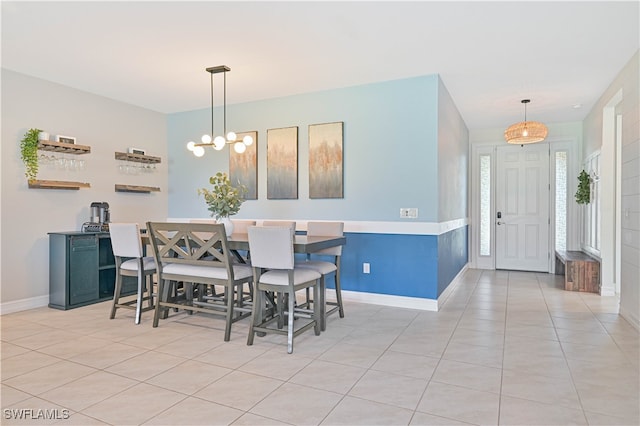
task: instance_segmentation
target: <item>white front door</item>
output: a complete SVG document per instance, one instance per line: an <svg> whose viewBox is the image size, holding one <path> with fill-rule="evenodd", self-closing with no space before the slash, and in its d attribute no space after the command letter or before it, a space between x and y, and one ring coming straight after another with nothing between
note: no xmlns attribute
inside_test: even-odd
<svg viewBox="0 0 640 426"><path fill-rule="evenodd" d="M549 145L544 143L519 146L501 146L497 148L496 234L496 269L549 272L549 224L550 220L549 203Z"/></svg>

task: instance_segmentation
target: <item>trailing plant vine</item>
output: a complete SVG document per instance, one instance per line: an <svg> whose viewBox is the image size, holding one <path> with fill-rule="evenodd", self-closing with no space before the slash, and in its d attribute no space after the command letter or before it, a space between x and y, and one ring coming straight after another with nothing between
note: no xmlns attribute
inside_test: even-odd
<svg viewBox="0 0 640 426"><path fill-rule="evenodd" d="M591 178L588 173L584 170L582 170L578 177L579 182L577 191L575 195L576 202L579 204L586 204L590 203L590 196Z"/></svg>
<svg viewBox="0 0 640 426"><path fill-rule="evenodd" d="M21 141L20 147L21 149L21 158L26 167L25 176L30 180L35 180L38 172L38 136L41 130L36 128L32 128L27 131Z"/></svg>

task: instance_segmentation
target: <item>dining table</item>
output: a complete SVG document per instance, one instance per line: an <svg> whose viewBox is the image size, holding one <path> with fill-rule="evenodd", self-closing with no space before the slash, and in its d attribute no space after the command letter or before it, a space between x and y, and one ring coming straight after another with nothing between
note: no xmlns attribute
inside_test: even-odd
<svg viewBox="0 0 640 426"><path fill-rule="evenodd" d="M334 247L346 244L346 237L342 236L310 236L302 234L294 234L294 253L313 253L323 249ZM249 245L248 234L244 233L235 233L227 237L228 247L235 252L240 251L249 251ZM142 243L146 246L151 244L149 236L145 228L141 234Z"/></svg>
<svg viewBox="0 0 640 426"><path fill-rule="evenodd" d="M310 236L302 234L295 234L293 244L295 253L313 253L323 249L334 247L346 244L346 237L342 236ZM249 250L249 245L248 234L235 233L227 237L227 240L229 249L236 251L238 250L247 251Z"/></svg>
<svg viewBox="0 0 640 426"><path fill-rule="evenodd" d="M346 244L346 236L311 236L304 234L294 234L293 248L295 253L302 254L310 254L328 248L335 247ZM234 233L227 237L227 245L234 257L241 263L246 263L247 259L240 254L240 251L250 253L248 233ZM322 310L321 324L324 330L326 320L325 315L326 305L325 296L323 293L321 312ZM145 229L141 235L143 245L150 245L150 237ZM268 298L275 307L275 299L268 297Z"/></svg>

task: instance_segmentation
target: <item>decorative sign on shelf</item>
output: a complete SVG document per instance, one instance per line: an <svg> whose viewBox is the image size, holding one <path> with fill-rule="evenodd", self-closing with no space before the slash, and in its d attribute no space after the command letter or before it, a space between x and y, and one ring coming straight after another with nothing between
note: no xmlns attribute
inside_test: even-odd
<svg viewBox="0 0 640 426"><path fill-rule="evenodd" d="M71 136L57 135L56 136L55 141L58 142L62 143L75 144L76 142L76 138Z"/></svg>
<svg viewBox="0 0 640 426"><path fill-rule="evenodd" d="M145 155L146 155L146 151L143 149L135 148L133 147L129 147L128 149L128 153L132 154Z"/></svg>

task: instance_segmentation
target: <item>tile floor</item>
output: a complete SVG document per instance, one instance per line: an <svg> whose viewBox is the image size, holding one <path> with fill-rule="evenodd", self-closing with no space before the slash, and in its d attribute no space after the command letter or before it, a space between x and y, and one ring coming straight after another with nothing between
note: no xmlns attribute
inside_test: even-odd
<svg viewBox="0 0 640 426"><path fill-rule="evenodd" d="M142 325L134 326L132 312L120 310L115 320L108 320L109 302L67 311L44 308L1 316L2 424L144 425L317 425L461 425L465 424L500 425L639 425L639 333L617 314L617 299L561 290L561 277L545 274L467 270L439 313L352 303L346 304L346 318L330 317L327 331L318 337L309 332L296 339L293 354L288 356L283 336L258 337L252 347L246 345L248 319L234 324L231 342L223 342L223 320L200 315L175 314L155 329L151 327L152 312L144 313Z"/></svg>

